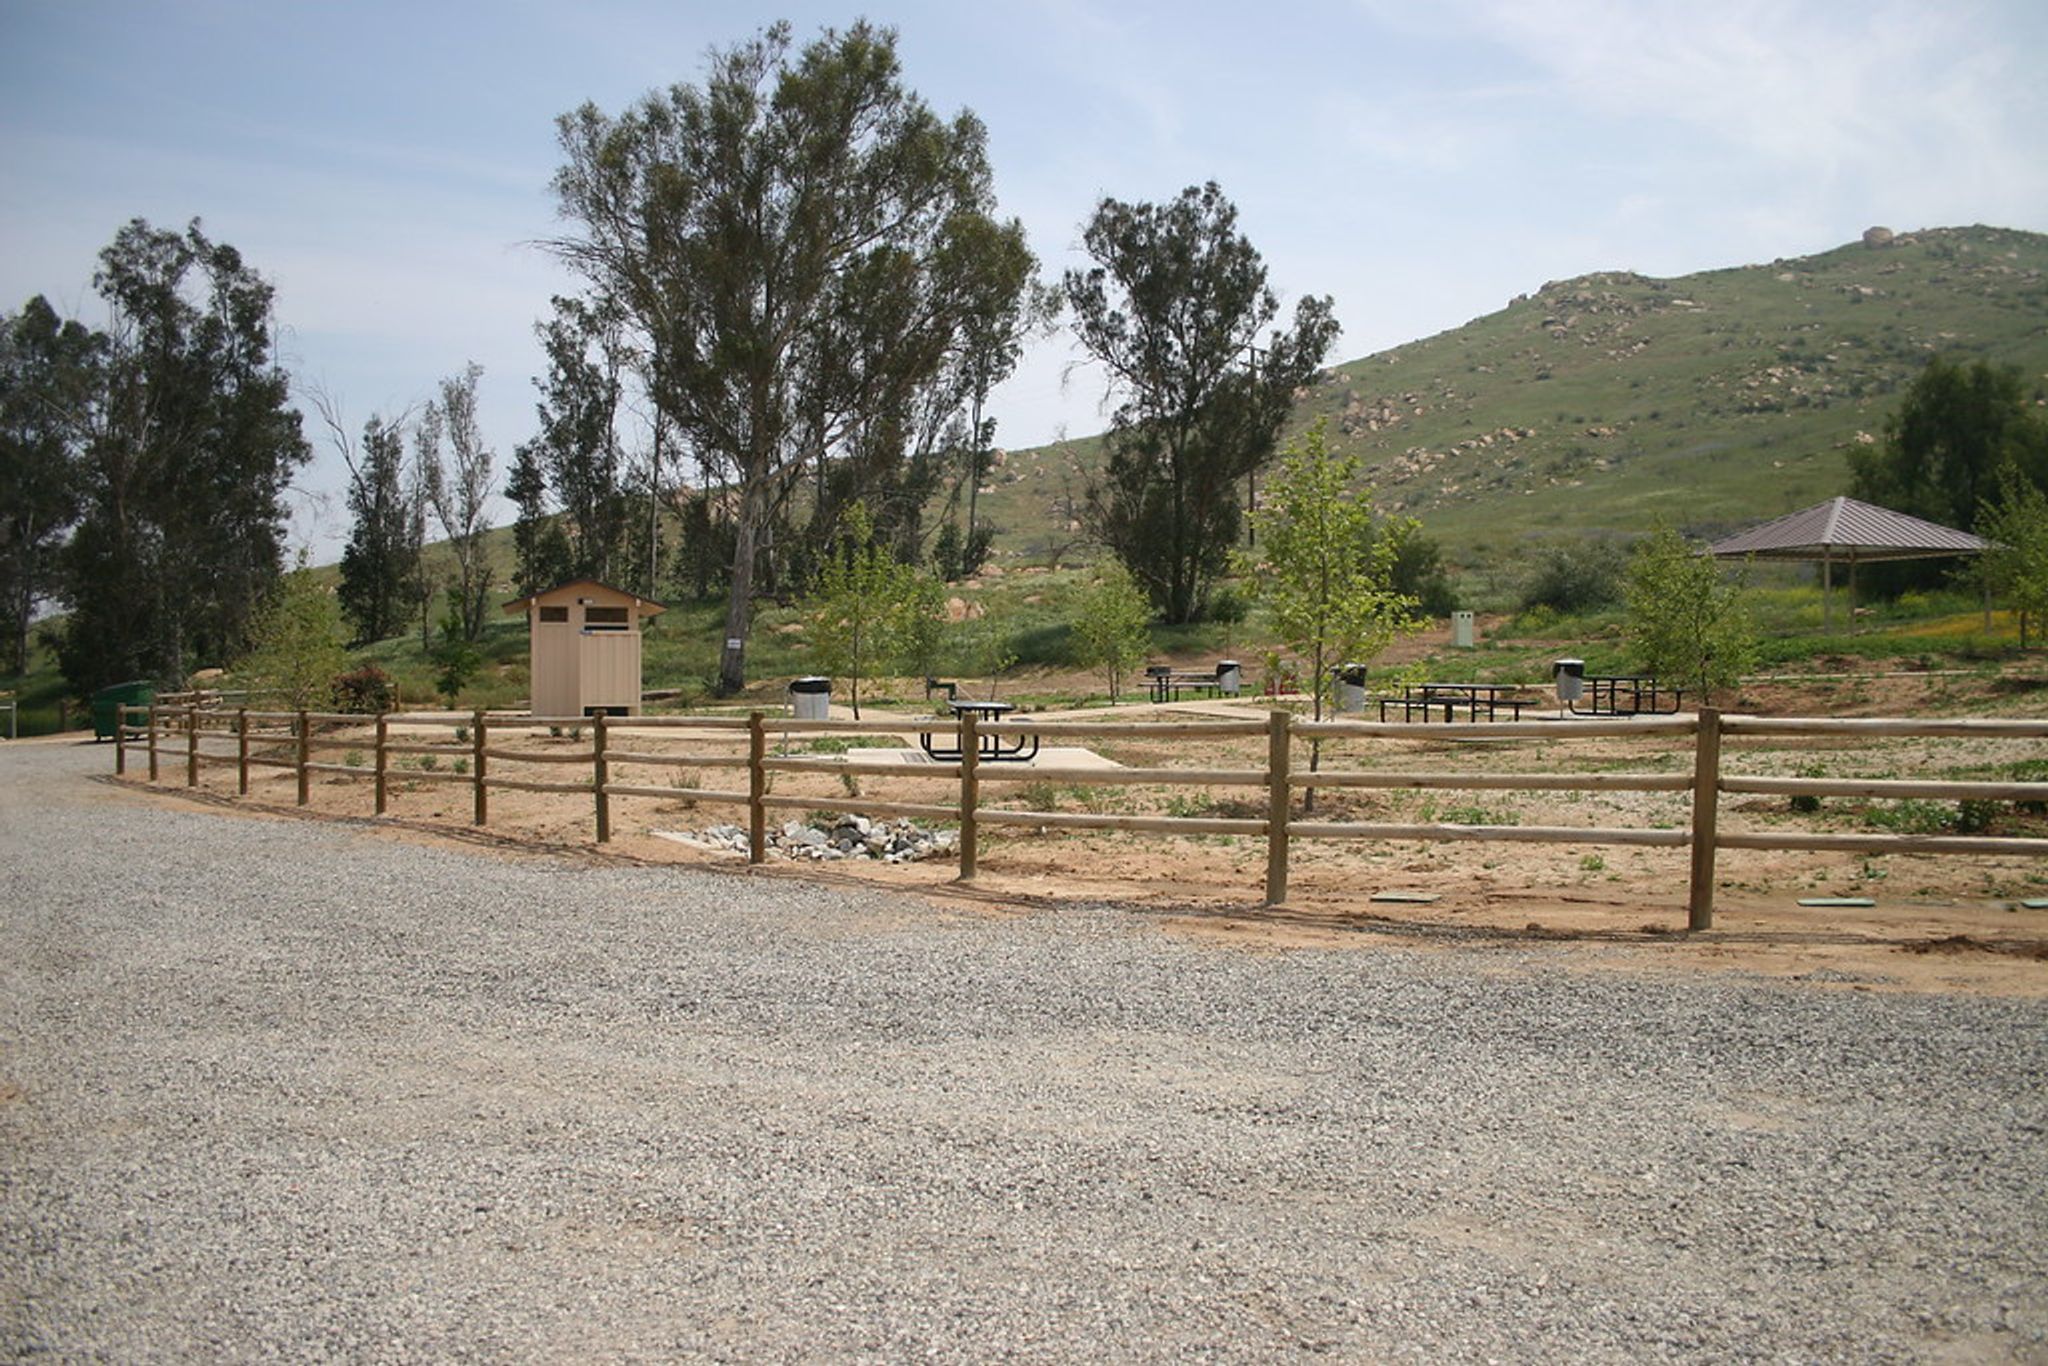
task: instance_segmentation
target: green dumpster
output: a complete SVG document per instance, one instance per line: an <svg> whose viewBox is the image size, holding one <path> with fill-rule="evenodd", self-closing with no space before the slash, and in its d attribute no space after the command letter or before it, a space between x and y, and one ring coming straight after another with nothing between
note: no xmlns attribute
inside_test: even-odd
<svg viewBox="0 0 2048 1366"><path fill-rule="evenodd" d="M144 706L154 701L155 685L152 680L136 680L107 686L93 693L92 708L95 740L115 739L119 720L119 707L124 706Z"/></svg>

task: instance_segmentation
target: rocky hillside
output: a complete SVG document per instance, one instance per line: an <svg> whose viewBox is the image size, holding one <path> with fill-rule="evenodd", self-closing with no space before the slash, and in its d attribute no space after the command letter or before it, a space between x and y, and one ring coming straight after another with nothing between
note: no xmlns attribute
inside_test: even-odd
<svg viewBox="0 0 2048 1366"><path fill-rule="evenodd" d="M1365 460L1382 506L1420 516L1456 560L1478 570L1519 558L1530 542L1588 534L1635 534L1661 516L1693 534L1716 534L1846 490L1848 450L1875 440L1901 389L1934 353L2017 365L2048 389L2048 236L1976 226L1896 234L1874 228L1860 241L1820 255L1661 280L1618 271L1551 283L1455 330L1333 367L1300 401L1296 427L1326 417L1334 442ZM1009 454L991 504L1007 552L1036 558L1065 539L1073 499L1096 460L1093 440Z"/></svg>

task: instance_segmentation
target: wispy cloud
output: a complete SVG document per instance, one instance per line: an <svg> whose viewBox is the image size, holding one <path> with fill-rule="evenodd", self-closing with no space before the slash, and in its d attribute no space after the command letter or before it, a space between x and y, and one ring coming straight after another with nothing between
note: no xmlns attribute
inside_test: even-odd
<svg viewBox="0 0 2048 1366"><path fill-rule="evenodd" d="M2010 213L2020 205L2048 206L2038 53L2016 52L1995 8L1969 4L1791 4L1744 0L1708 5L1657 0L1477 0L1456 10L1469 30L1509 49L1545 80L1564 107L1604 119L1627 119L1674 128L1798 178L1783 183L1806 192L1847 182L1912 176L1948 188L1956 202L1989 195Z"/></svg>

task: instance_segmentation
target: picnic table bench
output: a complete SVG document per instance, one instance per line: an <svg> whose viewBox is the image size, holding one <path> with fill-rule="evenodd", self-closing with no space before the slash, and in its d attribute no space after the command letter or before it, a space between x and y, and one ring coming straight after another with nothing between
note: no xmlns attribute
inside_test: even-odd
<svg viewBox="0 0 2048 1366"><path fill-rule="evenodd" d="M979 732L976 753L980 762L1026 762L1036 757L1041 742L1036 734L1023 734L1006 737L999 733ZM1000 720L1016 709L1014 704L996 701L963 701L949 697L947 705L955 715L973 715L978 722ZM939 742L931 732L923 732L919 736L921 747L928 756L937 761L957 761L963 757L963 751L956 740L951 747Z"/></svg>
<svg viewBox="0 0 2048 1366"><path fill-rule="evenodd" d="M1466 719L1474 722L1498 720L1500 712L1506 711L1510 720L1519 720L1522 708L1529 703L1509 695L1521 690L1518 685L1467 683L1426 683L1408 686L1400 697L1383 698L1380 702L1380 720L1387 721L1392 710L1399 709L1405 721L1415 721L1418 711L1423 721L1431 721L1440 710L1445 723L1456 721L1462 709Z"/></svg>
<svg viewBox="0 0 2048 1366"><path fill-rule="evenodd" d="M1684 689L1662 686L1653 675L1585 675L1583 697L1567 704L1572 714L1590 716L1663 715L1675 714L1681 707Z"/></svg>

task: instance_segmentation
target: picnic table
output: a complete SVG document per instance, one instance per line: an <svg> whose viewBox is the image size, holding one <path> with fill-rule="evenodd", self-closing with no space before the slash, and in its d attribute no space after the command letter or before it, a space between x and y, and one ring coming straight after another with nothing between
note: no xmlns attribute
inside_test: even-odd
<svg viewBox="0 0 2048 1366"><path fill-rule="evenodd" d="M1654 675L1585 675L1583 697L1567 703L1572 714L1591 716L1658 715L1675 714L1681 707L1684 689L1661 686Z"/></svg>
<svg viewBox="0 0 2048 1366"><path fill-rule="evenodd" d="M1152 701L1156 703L1178 700L1182 690L1204 690L1211 696L1217 696L1223 686L1219 671L1179 671L1166 666L1148 666L1146 670Z"/></svg>
<svg viewBox="0 0 2048 1366"><path fill-rule="evenodd" d="M1391 709L1400 709L1404 720L1413 721L1419 711L1423 721L1432 721L1440 708L1444 722L1457 721L1460 710L1472 722L1497 720L1499 711L1508 711L1508 719L1519 720L1522 708L1529 703L1509 695L1520 691L1519 685L1472 683L1424 683L1408 686L1400 697L1383 698L1380 702L1380 719L1387 722Z"/></svg>
<svg viewBox="0 0 2048 1366"><path fill-rule="evenodd" d="M982 732L978 735L977 756L980 762L1029 761L1037 755L1040 741L1036 734L1028 734L1006 737L1000 733ZM996 701L965 701L949 699L948 706L955 715L972 715L979 721L999 721L1015 709L1014 704ZM920 734L920 744L930 758L940 761L957 761L964 756L957 742L951 746L938 743L931 732Z"/></svg>

